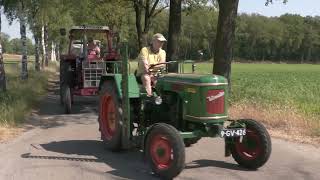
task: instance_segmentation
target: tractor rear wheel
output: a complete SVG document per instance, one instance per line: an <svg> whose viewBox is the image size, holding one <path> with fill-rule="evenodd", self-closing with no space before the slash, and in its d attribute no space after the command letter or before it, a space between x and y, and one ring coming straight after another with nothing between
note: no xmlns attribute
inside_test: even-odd
<svg viewBox="0 0 320 180"><path fill-rule="evenodd" d="M171 179L175 177L184 169L185 165L185 150L183 140L180 135L178 131L172 126L168 124L162 123L154 125L148 134L146 138L145 151L146 158L150 165L154 173L165 179Z"/></svg>
<svg viewBox="0 0 320 180"><path fill-rule="evenodd" d="M63 94L62 92L63 100L64 111L66 114L70 114L71 112L72 103L71 90L69 86L68 85L64 85L63 88Z"/></svg>
<svg viewBox="0 0 320 180"><path fill-rule="evenodd" d="M69 88L72 83L72 68L70 62L61 61L60 64L60 95L60 104L63 105L64 101L63 97L64 95L64 89L63 89L66 84L67 86L68 84Z"/></svg>
<svg viewBox="0 0 320 180"><path fill-rule="evenodd" d="M270 136L267 131L265 127L260 123L254 120L250 119L245 119L237 121L246 125L246 135L241 138L239 137L233 139L234 144L230 146L231 153L235 161L240 165L246 168L252 169L256 169L262 166L266 163L270 156L271 152L271 141Z"/></svg>
<svg viewBox="0 0 320 180"><path fill-rule="evenodd" d="M120 122L122 118L122 109L120 105L120 98L117 93L116 91L116 87L113 81L105 81L102 87L101 91L99 107L99 124L100 128L99 129L101 133L101 137L103 141L104 146L108 149L113 151L117 151L121 150L121 131L122 127Z"/></svg>

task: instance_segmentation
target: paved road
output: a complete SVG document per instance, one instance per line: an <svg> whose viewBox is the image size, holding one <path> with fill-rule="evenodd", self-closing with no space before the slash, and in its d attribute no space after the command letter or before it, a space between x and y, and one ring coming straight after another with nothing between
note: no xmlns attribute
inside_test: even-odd
<svg viewBox="0 0 320 180"><path fill-rule="evenodd" d="M10 143L0 144L0 180L81 180L120 179L132 179L143 180L158 179L150 173L150 169L145 164L141 153L133 150L128 152L114 153L106 151L102 148L99 137L96 108L96 99L92 98L77 98L75 104L74 114L70 115L63 115L61 106L59 108L58 97L55 93L51 93L41 107L38 114L33 116L34 120L30 121L29 126L30 130L20 136ZM320 179L320 149L311 146L291 143L276 139L272 139L273 145L273 151L270 159L268 163L257 171L249 171L238 166L231 157L224 158L223 141L220 139L215 139L203 138L200 142L193 146L186 149L186 168L176 179L186 180L197 179L205 180L210 179L248 179L252 180L257 179L262 180L291 179L289 180L301 179L316 180Z"/></svg>

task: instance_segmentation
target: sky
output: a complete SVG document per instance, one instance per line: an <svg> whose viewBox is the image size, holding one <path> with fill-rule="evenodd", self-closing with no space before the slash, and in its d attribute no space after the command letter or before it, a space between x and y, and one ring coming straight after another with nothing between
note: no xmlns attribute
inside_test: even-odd
<svg viewBox="0 0 320 180"><path fill-rule="evenodd" d="M267 6L265 6L265 0L239 0L239 5L238 12L241 13L258 13L268 17L273 16L279 16L286 13L296 14L300 14L302 16L320 16L320 0L290 0L285 4L283 4L283 0L274 0L273 4L271 4Z"/></svg>
<svg viewBox="0 0 320 180"><path fill-rule="evenodd" d="M320 0L288 0L287 4L283 4L281 0L274 0L274 3L269 5L270 6L265 6L265 0L239 0L239 4L238 13L247 13L249 14L254 13L258 13L262 15L270 17L271 16L279 16L286 13L296 14L300 14L302 16L320 16ZM20 38L19 28L19 24L16 20L10 27L7 20L2 14L2 32L9 34L11 38ZM32 34L29 30L27 36L32 39Z"/></svg>

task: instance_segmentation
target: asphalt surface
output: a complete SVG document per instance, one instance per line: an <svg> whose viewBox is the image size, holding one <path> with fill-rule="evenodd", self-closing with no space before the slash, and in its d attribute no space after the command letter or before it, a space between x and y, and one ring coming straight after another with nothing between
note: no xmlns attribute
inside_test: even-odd
<svg viewBox="0 0 320 180"><path fill-rule="evenodd" d="M86 180L115 179L133 179L142 180L159 179L152 174L149 168L145 163L141 152L134 150L117 153L113 153L105 150L101 144L97 120L97 98L76 98L72 115L64 115L63 110L60 106L56 90L49 94L45 101L41 104L39 112L31 117L26 126L30 129L12 141L0 144L0 180ZM312 146L288 142L277 139L272 139L273 148L270 160L268 161L266 165L257 170L252 171L239 167L231 157L224 158L224 145L222 139L217 139L203 138L196 144L191 147L186 149L186 169L175 179L187 180L196 179L203 180L220 179L267 180L288 179L292 180L299 179L316 180L320 179L320 149Z"/></svg>

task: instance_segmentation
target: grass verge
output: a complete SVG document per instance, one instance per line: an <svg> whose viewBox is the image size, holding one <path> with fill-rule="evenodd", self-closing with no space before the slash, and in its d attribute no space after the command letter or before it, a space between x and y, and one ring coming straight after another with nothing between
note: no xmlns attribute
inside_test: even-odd
<svg viewBox="0 0 320 180"><path fill-rule="evenodd" d="M46 71L37 72L31 69L30 67L28 80L20 80L20 71L16 67L8 66L6 67L7 85L7 92L0 92L0 142L4 140L10 139L20 133L23 129L19 125L24 122L25 117L29 115L34 107L36 107L43 96L46 94L48 85L48 79L56 70L55 65L50 65Z"/></svg>
<svg viewBox="0 0 320 180"><path fill-rule="evenodd" d="M29 76L28 80L21 80L17 72L8 69L6 73L7 75L7 86L8 88L6 92L0 94L0 110L1 114L0 119L0 124L3 126L11 126L16 125L22 122L24 117L39 101L41 96L46 93L47 83L47 79L50 73L46 72L41 72L29 71Z"/></svg>

